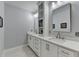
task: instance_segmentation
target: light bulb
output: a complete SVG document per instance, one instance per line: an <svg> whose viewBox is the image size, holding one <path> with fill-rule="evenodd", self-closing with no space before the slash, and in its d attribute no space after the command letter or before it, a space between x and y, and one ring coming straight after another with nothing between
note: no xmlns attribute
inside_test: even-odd
<svg viewBox="0 0 79 59"><path fill-rule="evenodd" d="M33 15L35 16L33 17L38 17L38 13L37 13Z"/></svg>

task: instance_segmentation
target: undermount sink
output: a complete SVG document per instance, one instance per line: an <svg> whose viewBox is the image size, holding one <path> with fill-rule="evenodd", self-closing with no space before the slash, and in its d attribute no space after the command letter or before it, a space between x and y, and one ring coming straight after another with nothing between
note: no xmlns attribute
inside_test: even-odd
<svg viewBox="0 0 79 59"><path fill-rule="evenodd" d="M55 39L57 37L53 37L49 36L51 37L47 37L45 38L51 39Z"/></svg>
<svg viewBox="0 0 79 59"><path fill-rule="evenodd" d="M41 34L36 34L39 36L43 37L45 35Z"/></svg>
<svg viewBox="0 0 79 59"><path fill-rule="evenodd" d="M47 38L47 40L54 41L60 43L64 43L65 41L65 39L61 39L54 37L48 37L50 36L44 38ZM43 37L44 37L43 35L39 34L37 35Z"/></svg>
<svg viewBox="0 0 79 59"><path fill-rule="evenodd" d="M65 39L61 39L55 38L51 38L48 40L51 40L52 42L52 40L60 43L64 43L65 41Z"/></svg>

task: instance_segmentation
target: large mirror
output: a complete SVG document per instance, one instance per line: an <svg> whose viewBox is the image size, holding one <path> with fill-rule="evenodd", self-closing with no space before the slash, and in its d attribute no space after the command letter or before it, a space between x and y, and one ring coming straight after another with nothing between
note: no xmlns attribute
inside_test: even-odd
<svg viewBox="0 0 79 59"><path fill-rule="evenodd" d="M53 31L59 31L66 32L70 32L71 30L71 7L70 9L71 5L70 3L65 3L67 4L64 4L53 9L52 12L52 21L53 19L52 25Z"/></svg>

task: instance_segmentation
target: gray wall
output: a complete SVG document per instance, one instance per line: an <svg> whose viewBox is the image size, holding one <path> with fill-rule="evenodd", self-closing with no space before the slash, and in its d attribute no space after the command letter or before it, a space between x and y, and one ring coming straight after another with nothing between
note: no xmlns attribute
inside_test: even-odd
<svg viewBox="0 0 79 59"><path fill-rule="evenodd" d="M78 1L74 2L76 1L72 2L71 0L70 4L71 2L71 19L72 27L71 32L67 33L69 32L62 32L61 35L66 38L69 39L77 41L79 41L79 37L77 37L75 36L75 32L79 32L79 2ZM50 26L50 28L51 34L49 35L53 34L51 35L57 35L55 34L57 33L52 31L52 26ZM51 20L49 25L53 25L51 24L52 20L52 15L50 15L50 20ZM51 12L50 11L50 13L51 13Z"/></svg>
<svg viewBox="0 0 79 59"><path fill-rule="evenodd" d="M2 28L0 28L0 57L2 55L4 47L4 26ZM3 19L3 22L4 20L4 2L1 2L0 0L0 15ZM3 23L3 25L4 25L4 21Z"/></svg>
<svg viewBox="0 0 79 59"><path fill-rule="evenodd" d="M24 44L26 41L26 32L31 31L29 30L33 29L34 21L33 15L29 12L19 8L11 5L5 4L5 36L4 45L5 49L17 46Z"/></svg>

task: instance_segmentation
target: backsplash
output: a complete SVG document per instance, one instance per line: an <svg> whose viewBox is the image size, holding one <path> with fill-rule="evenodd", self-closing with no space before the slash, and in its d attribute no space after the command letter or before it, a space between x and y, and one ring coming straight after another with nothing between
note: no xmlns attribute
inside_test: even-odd
<svg viewBox="0 0 79 59"><path fill-rule="evenodd" d="M71 33L63 33L60 35L67 39L72 40L79 41L79 37L76 37L74 32L69 32Z"/></svg>

